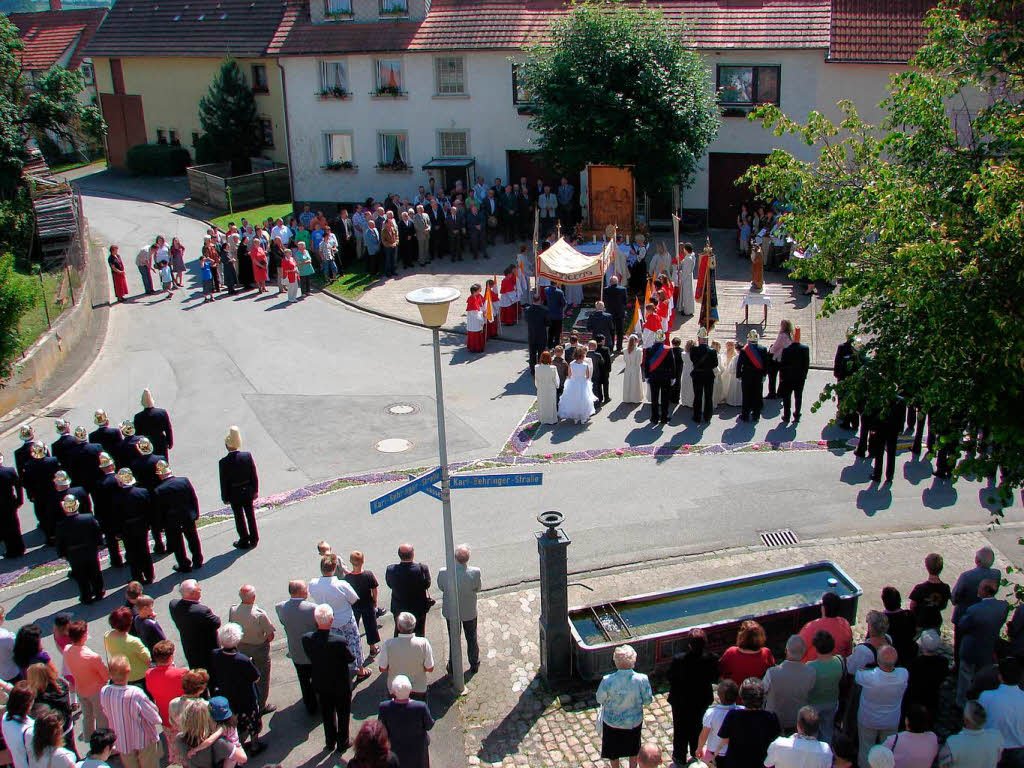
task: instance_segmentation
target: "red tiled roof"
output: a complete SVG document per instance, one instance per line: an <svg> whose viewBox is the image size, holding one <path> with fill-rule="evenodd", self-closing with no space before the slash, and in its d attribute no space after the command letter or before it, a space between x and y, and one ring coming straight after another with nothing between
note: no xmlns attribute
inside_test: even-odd
<svg viewBox="0 0 1024 768"><path fill-rule="evenodd" d="M557 0L434 0L426 19L414 22L368 23L340 22L313 24L305 7L290 20L288 30L275 41L270 53L285 55L306 55L406 50L417 51L452 49L519 49L545 39L553 22L567 12L566 4ZM687 25L686 34L698 47L712 49L737 48L828 48L830 0L666 0L649 4L661 9L667 19L678 26Z"/></svg>
<svg viewBox="0 0 1024 768"><path fill-rule="evenodd" d="M46 70L57 63L70 47L75 47L66 68L75 69L81 64L84 49L102 22L106 11L103 7L71 10L8 14L9 18L18 29L24 48L19 54L23 67L28 70Z"/></svg>
<svg viewBox="0 0 1024 768"><path fill-rule="evenodd" d="M222 58L228 55L239 57L263 57L283 17L287 4L284 0L116 0L87 50L88 55L123 57L137 56L200 57Z"/></svg>
<svg viewBox="0 0 1024 768"><path fill-rule="evenodd" d="M924 16L936 4L936 0L832 0L832 13L828 59L832 61L901 63L908 61L924 41L926 31L923 25Z"/></svg>

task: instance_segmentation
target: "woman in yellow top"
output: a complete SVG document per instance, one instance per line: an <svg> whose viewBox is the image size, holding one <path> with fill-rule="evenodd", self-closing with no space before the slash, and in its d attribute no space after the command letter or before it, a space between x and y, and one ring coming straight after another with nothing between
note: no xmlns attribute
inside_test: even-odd
<svg viewBox="0 0 1024 768"><path fill-rule="evenodd" d="M145 690L145 675L150 665L151 658L148 650L140 639L129 634L133 621L131 610L124 605L113 610L108 618L111 628L104 636L104 643L108 661L115 656L122 655L128 659L130 666L128 683Z"/></svg>

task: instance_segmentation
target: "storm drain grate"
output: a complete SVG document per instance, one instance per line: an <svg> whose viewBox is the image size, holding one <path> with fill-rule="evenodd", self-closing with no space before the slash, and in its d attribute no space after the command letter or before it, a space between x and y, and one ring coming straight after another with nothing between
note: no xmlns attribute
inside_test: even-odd
<svg viewBox="0 0 1024 768"><path fill-rule="evenodd" d="M45 417L50 418L60 418L64 416L70 412L71 408L55 408L44 414Z"/></svg>
<svg viewBox="0 0 1024 768"><path fill-rule="evenodd" d="M762 532L759 535L763 545L770 548L777 548L797 544L799 540L794 532L790 529L782 529L778 530Z"/></svg>

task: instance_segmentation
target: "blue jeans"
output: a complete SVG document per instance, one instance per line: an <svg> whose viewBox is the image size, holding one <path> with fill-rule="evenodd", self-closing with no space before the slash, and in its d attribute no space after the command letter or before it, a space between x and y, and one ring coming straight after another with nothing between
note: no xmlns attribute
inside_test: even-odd
<svg viewBox="0 0 1024 768"><path fill-rule="evenodd" d="M152 272L150 268L145 266L138 266L138 267L146 293L151 294L154 292L152 278Z"/></svg>
<svg viewBox="0 0 1024 768"><path fill-rule="evenodd" d="M384 261L384 268L383 270L386 275L392 276L397 273L397 248L383 247Z"/></svg>
<svg viewBox="0 0 1024 768"><path fill-rule="evenodd" d="M327 280L332 280L332 274L334 278L338 277L339 273L337 266L333 258L331 259L322 259L322 265L324 277Z"/></svg>

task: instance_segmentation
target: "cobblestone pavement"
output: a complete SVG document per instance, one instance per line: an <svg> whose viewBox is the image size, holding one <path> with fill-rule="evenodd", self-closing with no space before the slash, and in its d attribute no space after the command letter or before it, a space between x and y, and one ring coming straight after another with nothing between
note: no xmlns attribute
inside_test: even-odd
<svg viewBox="0 0 1024 768"><path fill-rule="evenodd" d="M459 704L466 737L466 762L474 766L567 766L590 768L605 765L599 758L600 741L595 732L595 685L579 683L553 691L537 676L538 648L539 589L532 588L483 598L479 606L482 659L480 672L471 679ZM858 608L858 623L869 609L881 609L881 588L892 583L900 589L905 599L913 585L924 579L923 557L931 551L942 553L946 561L944 577L949 583L972 564L975 549L990 543L984 532L953 532L931 531L758 551L742 551L724 555L689 558L667 564L579 578L570 587L570 604L584 604L808 562L832 559L864 589ZM669 756L672 736L671 715L664 681L654 680L656 696L645 717L643 739L657 741ZM940 734L958 726L956 715L947 710L940 719ZM1000 553L995 566L1004 568L1008 560ZM859 623L854 633L864 634Z"/></svg>
<svg viewBox="0 0 1024 768"><path fill-rule="evenodd" d="M802 329L802 341L811 347L814 365L831 366L836 346L844 339L845 330L855 317L855 311L843 311L829 318L818 318L822 297L804 295L802 285L790 280L784 271L766 272L765 292L774 301L766 323L762 322L763 309L752 308L748 322L744 322L744 312L741 306L742 296L749 292L749 263L737 255L732 230L716 230L711 233L712 242L719 257L717 279L720 319L712 335L715 340L745 339L749 330L756 329L769 343L774 339L780 320L789 319ZM438 260L425 267L400 272L398 277L375 283L357 299L359 305L403 319L420 322L417 308L404 300L407 292L429 285L457 287L465 299L473 282L483 283L492 276L500 277L505 266L514 263L520 242L508 244L500 243L488 248L488 258L453 263L449 260ZM465 331L464 301L460 300L451 307L446 328L458 331ZM685 338L696 337L697 321L695 317L675 318L674 331ZM525 342L526 333L525 321L515 326L501 326L499 339ZM704 239L702 235L691 239L699 248ZM823 297L829 286L819 285Z"/></svg>

